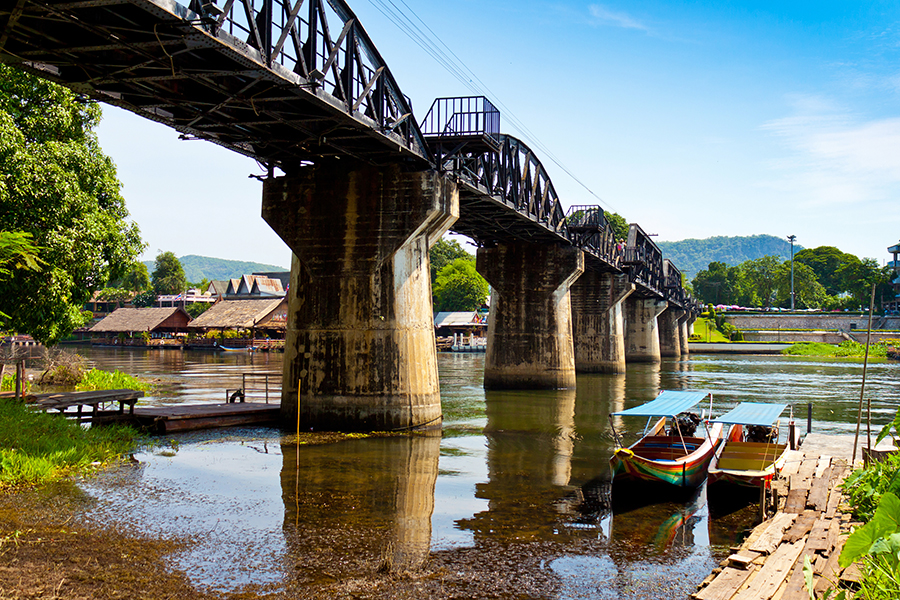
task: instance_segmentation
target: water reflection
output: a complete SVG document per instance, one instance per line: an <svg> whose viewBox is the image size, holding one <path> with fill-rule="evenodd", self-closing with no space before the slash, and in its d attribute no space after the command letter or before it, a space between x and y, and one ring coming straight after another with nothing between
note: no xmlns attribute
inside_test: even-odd
<svg viewBox="0 0 900 600"><path fill-rule="evenodd" d="M308 586L331 582L339 578L375 571L404 571L420 566L430 552L431 526L441 441L439 436L406 436L400 437L352 440L334 444L315 446L301 446L288 442L282 443L283 465L281 475L282 494L285 508L283 528L288 550L286 571L296 574L296 583Z"/></svg>

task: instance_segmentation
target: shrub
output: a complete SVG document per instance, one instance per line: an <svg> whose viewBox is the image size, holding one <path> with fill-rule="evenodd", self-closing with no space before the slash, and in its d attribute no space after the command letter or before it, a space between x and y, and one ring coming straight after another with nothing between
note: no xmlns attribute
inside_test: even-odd
<svg viewBox="0 0 900 600"><path fill-rule="evenodd" d="M151 387L148 383L142 381L132 376L117 370L111 373L106 371L91 369L85 373L76 386L76 390L83 391L105 390L112 389L129 389L149 391Z"/></svg>

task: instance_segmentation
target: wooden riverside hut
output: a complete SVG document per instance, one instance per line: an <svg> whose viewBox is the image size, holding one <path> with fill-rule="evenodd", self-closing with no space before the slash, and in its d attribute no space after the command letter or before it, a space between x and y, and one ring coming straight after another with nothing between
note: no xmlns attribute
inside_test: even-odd
<svg viewBox="0 0 900 600"><path fill-rule="evenodd" d="M228 338L227 343L219 344L231 347L245 347L253 344L256 338L282 340L285 334L287 321L287 299L279 297L265 297L252 299L222 300L200 315L190 323L190 330L198 334L205 334L217 330L221 332L228 330L246 331L250 335L239 338Z"/></svg>
<svg viewBox="0 0 900 600"><path fill-rule="evenodd" d="M124 308L119 308L92 327L89 331L91 335L92 343L101 344L141 346L156 345L167 345L175 342L176 335L187 331L187 327L192 318L180 307L158 308Z"/></svg>

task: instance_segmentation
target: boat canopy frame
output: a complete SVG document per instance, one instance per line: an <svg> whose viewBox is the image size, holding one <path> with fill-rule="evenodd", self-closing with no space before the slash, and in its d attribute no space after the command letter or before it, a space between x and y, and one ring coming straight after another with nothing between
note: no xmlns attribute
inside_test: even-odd
<svg viewBox="0 0 900 600"><path fill-rule="evenodd" d="M709 409L712 415L713 396L711 392L668 390L662 390L655 399L639 406L609 414L609 421L614 439L619 447L623 446L612 420L612 416L633 416L648 417L642 436L646 436L654 417L670 417L674 419L681 443L685 453L689 454L676 416L695 406L708 397L710 402ZM704 426L709 437L708 421L704 420Z"/></svg>
<svg viewBox="0 0 900 600"><path fill-rule="evenodd" d="M770 427L778 421L781 415L788 406L787 404L742 402L728 412L716 418L708 420L712 423L751 425L759 426ZM793 417L793 407L791 407L791 420Z"/></svg>

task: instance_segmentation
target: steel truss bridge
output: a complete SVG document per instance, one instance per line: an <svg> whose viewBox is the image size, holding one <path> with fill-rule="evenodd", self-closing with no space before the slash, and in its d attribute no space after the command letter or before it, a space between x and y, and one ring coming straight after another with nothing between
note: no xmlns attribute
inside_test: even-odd
<svg viewBox="0 0 900 600"><path fill-rule="evenodd" d="M587 269L628 274L640 296L665 299L681 308L698 311L698 304L683 290L680 273L640 227L632 223L623 249L600 206L573 206L566 215L550 178L536 154L520 139L500 133L500 112L484 97L437 99L419 125L411 105L355 14L343 0L38 0L3 0L0 9L0 61L65 85L76 92L170 126L189 139L204 139L258 160L272 175L276 167L287 173L317 160L345 156L374 165L402 164L411 170L437 169L455 175L460 186L460 217L452 229L484 245L520 241L574 245L585 251Z"/></svg>

